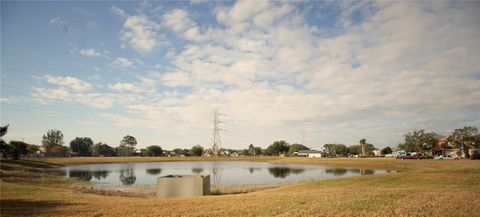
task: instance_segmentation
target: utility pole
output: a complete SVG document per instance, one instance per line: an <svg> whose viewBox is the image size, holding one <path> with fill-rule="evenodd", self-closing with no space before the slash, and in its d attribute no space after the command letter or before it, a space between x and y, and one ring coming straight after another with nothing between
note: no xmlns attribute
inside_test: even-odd
<svg viewBox="0 0 480 217"><path fill-rule="evenodd" d="M218 125L224 122L220 121L219 116L223 115L225 115L218 112L218 109L215 109L214 112L214 117L213 122L214 126L213 131L213 140L212 151L214 156L218 156L221 145L220 131L223 130Z"/></svg>

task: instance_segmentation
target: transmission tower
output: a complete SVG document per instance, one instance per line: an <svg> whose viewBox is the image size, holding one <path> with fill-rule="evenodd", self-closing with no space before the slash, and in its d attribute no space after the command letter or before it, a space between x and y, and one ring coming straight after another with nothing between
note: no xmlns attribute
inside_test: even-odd
<svg viewBox="0 0 480 217"><path fill-rule="evenodd" d="M219 116L224 115L224 114L219 113L217 109L215 109L214 112L214 117L213 121L214 125L213 134L213 140L212 151L214 156L218 156L221 145L220 131L222 131L222 129L218 125L224 122L220 121Z"/></svg>

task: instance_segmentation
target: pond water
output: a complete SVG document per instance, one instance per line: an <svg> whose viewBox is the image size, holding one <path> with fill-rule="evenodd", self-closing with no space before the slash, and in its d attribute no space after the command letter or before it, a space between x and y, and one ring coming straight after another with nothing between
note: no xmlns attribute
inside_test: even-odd
<svg viewBox="0 0 480 217"><path fill-rule="evenodd" d="M76 178L94 183L96 187L101 187L119 189L130 186L141 185L151 185L156 184L157 177L171 175L202 174L210 176L212 186L221 188L244 185L258 185L271 186L308 180L319 179L328 179L341 177L380 174L395 172L390 170L381 170L350 168L343 168L313 165L293 164L278 164L263 162L229 161L215 161L211 162L165 162L143 163L101 164L77 165L62 167L61 169L67 177Z"/></svg>

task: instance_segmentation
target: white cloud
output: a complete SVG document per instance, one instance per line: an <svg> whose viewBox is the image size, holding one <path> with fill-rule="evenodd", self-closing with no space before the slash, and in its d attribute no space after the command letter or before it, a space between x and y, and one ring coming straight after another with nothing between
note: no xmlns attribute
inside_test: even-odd
<svg viewBox="0 0 480 217"><path fill-rule="evenodd" d="M197 25L190 17L186 10L179 9L175 9L168 12L162 16L162 23L173 31L178 34L185 39L196 41L205 41L211 38L210 34L213 34L207 31L202 33Z"/></svg>
<svg viewBox="0 0 480 217"><path fill-rule="evenodd" d="M112 63L112 65L113 67L127 69L134 66L135 62L126 58L121 57L117 57Z"/></svg>
<svg viewBox="0 0 480 217"><path fill-rule="evenodd" d="M168 73L164 75L162 79L165 86L172 87L188 86L191 85L190 79L188 74L183 72L174 72L172 73Z"/></svg>
<svg viewBox="0 0 480 217"><path fill-rule="evenodd" d="M154 79L146 77L140 76L138 76L138 79L142 85L148 88L152 88L156 85L156 81Z"/></svg>
<svg viewBox="0 0 480 217"><path fill-rule="evenodd" d="M63 18L57 17L53 17L55 18L50 19L49 23L54 24L58 23L59 24L66 24L67 22L68 21L61 19Z"/></svg>
<svg viewBox="0 0 480 217"><path fill-rule="evenodd" d="M319 26L293 4L278 2L256 2L238 1L231 7L216 8L215 17L220 25L203 26L196 23L188 10L174 9L161 16L161 24L170 29L183 41L181 46L173 46L165 57L168 61L149 67L150 61L117 57L112 66L123 68L144 65L163 73L155 76L151 74L136 77L138 81L105 85L111 93L97 95L101 99L111 99L105 106L117 105L131 116L122 118L116 123L121 126L147 127L163 132L169 132L173 129L196 135L207 132L211 126L211 111L219 107L226 114L228 134L224 137L226 146L248 144L253 140L263 145L280 138L294 142L304 130L310 137L307 142L311 146L331 142L355 143L364 136L373 143L395 145L407 130L423 128L444 132L465 123L478 123L478 112L471 112L480 106L480 82L478 78L480 53L480 32L475 21L479 11L460 3L454 4L422 2L356 3L346 5L339 13L341 18L332 26ZM144 15L128 16L123 10L115 12L126 20L121 34L123 42L141 53L150 53L159 45L158 26ZM81 99L65 86L43 97ZM209 144L207 136L198 136L191 139ZM358 20L354 18L358 11L365 16ZM157 81L163 84L163 89L156 90ZM84 94L83 104L93 95ZM104 115L114 121L119 115Z"/></svg>
<svg viewBox="0 0 480 217"><path fill-rule="evenodd" d="M122 17L126 17L126 15L125 11L117 7L118 6L113 5L110 9L112 13L118 16L124 18Z"/></svg>
<svg viewBox="0 0 480 217"><path fill-rule="evenodd" d="M44 76L44 78L48 83L61 87L70 89L77 92L84 92L88 91L92 89L92 85L89 83L81 80L75 77L67 76L53 76L48 75ZM59 93L64 93L64 91L59 91Z"/></svg>
<svg viewBox="0 0 480 217"><path fill-rule="evenodd" d="M70 95L68 91L66 89L62 88L55 89L37 88L33 88L33 95L44 100L68 100Z"/></svg>
<svg viewBox="0 0 480 217"><path fill-rule="evenodd" d="M89 49L84 49L80 50L80 54L83 56L90 57L100 57L102 54L98 52L94 49L92 48L87 48Z"/></svg>
<svg viewBox="0 0 480 217"><path fill-rule="evenodd" d="M9 97L0 97L0 103L5 104L9 104L13 103L17 101L15 98Z"/></svg>
<svg viewBox="0 0 480 217"><path fill-rule="evenodd" d="M182 32L194 26L196 26L195 25L192 20L188 17L188 12L184 10L180 9L175 9L163 15L163 20L164 24L176 32Z"/></svg>
<svg viewBox="0 0 480 217"><path fill-rule="evenodd" d="M85 25L89 28L94 29L99 29L99 25L96 21L91 20Z"/></svg>
<svg viewBox="0 0 480 217"><path fill-rule="evenodd" d="M139 93L143 91L143 89L142 88L135 85L131 83L115 83L117 84L109 85L109 87L113 90L123 92L130 92Z"/></svg>
<svg viewBox="0 0 480 217"><path fill-rule="evenodd" d="M153 22L142 16L128 16L126 19L121 32L121 40L129 43L132 48L136 51L144 54L152 52L158 45L157 38L157 32L161 26Z"/></svg>
<svg viewBox="0 0 480 217"><path fill-rule="evenodd" d="M46 104L52 101L56 101L72 103L77 103L85 105L94 108L99 108L103 109L112 107L114 103L114 99L107 94L94 93L88 92L76 92L68 89L64 87L52 88L40 88L34 87L31 94L35 100L40 102Z"/></svg>

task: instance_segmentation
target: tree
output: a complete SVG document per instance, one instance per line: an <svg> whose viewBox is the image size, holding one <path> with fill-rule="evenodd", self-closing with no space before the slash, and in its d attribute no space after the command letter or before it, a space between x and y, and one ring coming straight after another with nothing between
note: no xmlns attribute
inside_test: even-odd
<svg viewBox="0 0 480 217"><path fill-rule="evenodd" d="M20 155L24 155L28 154L27 145L25 142L19 141L10 141L10 143L12 159L17 160L19 159Z"/></svg>
<svg viewBox="0 0 480 217"><path fill-rule="evenodd" d="M56 154L54 153L52 153L52 148L56 147L57 146L61 146L64 144L63 140L64 136L62 132L58 130L52 129L47 132L47 133L43 135L42 140L42 145L45 149L47 156L54 155ZM55 148L55 150L62 150L59 148Z"/></svg>
<svg viewBox="0 0 480 217"><path fill-rule="evenodd" d="M9 125L8 124L4 126L1 126L0 129L0 152L1 152L3 157L6 158L7 158L7 154L9 153L11 149L10 145L6 143L3 139L3 136L5 136L8 130Z"/></svg>
<svg viewBox="0 0 480 217"><path fill-rule="evenodd" d="M147 149L147 156L161 156L163 155L163 151L161 147L157 145L151 145L153 146L149 146L145 149Z"/></svg>
<svg viewBox="0 0 480 217"><path fill-rule="evenodd" d="M38 145L28 144L27 147L28 154L36 154L38 150L40 150Z"/></svg>
<svg viewBox="0 0 480 217"><path fill-rule="evenodd" d="M256 156L264 154L263 153L261 147L255 147L255 154Z"/></svg>
<svg viewBox="0 0 480 217"><path fill-rule="evenodd" d="M79 156L91 156L92 154L92 153L91 149L94 144L91 138L86 137L80 138L81 137L76 137L75 139L70 142L70 148L72 152L76 152L78 155Z"/></svg>
<svg viewBox="0 0 480 217"><path fill-rule="evenodd" d="M92 146L92 155L95 156L114 156L115 154L114 148L113 148L106 144L101 142L100 142Z"/></svg>
<svg viewBox="0 0 480 217"><path fill-rule="evenodd" d="M291 155L295 152L297 152L301 150L308 150L310 149L302 144L293 144L291 145L290 145L288 150L288 154Z"/></svg>
<svg viewBox="0 0 480 217"><path fill-rule="evenodd" d="M289 153L288 152L290 144L285 141L281 140L282 141L275 141L274 143L267 147L267 148L266 152L270 155L276 155Z"/></svg>
<svg viewBox="0 0 480 217"><path fill-rule="evenodd" d="M255 146L254 148L253 144L250 144L248 148L248 153L246 153L246 155L255 156L256 155L255 150Z"/></svg>
<svg viewBox="0 0 480 217"><path fill-rule="evenodd" d="M351 145L353 146L349 146L347 149L348 154L353 155L357 155L361 154L362 149L361 145Z"/></svg>
<svg viewBox="0 0 480 217"><path fill-rule="evenodd" d="M341 144L325 144L324 147L326 150L326 151L330 157L345 156L347 155L347 148L345 145Z"/></svg>
<svg viewBox="0 0 480 217"><path fill-rule="evenodd" d="M67 157L69 153L69 148L65 146L59 145L55 145L57 146L53 146L50 150L50 156L55 157Z"/></svg>
<svg viewBox="0 0 480 217"><path fill-rule="evenodd" d="M126 150L126 154L125 152L124 155L131 155L133 152L137 143L137 141L135 137L129 135L125 135L127 136L124 136L120 143L120 147L118 148Z"/></svg>
<svg viewBox="0 0 480 217"><path fill-rule="evenodd" d="M195 146L194 145L190 151L192 156L202 156L203 154L203 150L204 148L202 146L198 145Z"/></svg>
<svg viewBox="0 0 480 217"><path fill-rule="evenodd" d="M420 154L424 154L426 150L431 150L435 145L438 141L439 137L439 135L433 132L427 133L423 129L421 130L415 130L404 135L404 138L405 142L399 145L399 148L404 150L408 152L419 152Z"/></svg>
<svg viewBox="0 0 480 217"><path fill-rule="evenodd" d="M361 148L361 155L363 156L367 156L368 150L366 140L367 139L363 138L359 141Z"/></svg>
<svg viewBox="0 0 480 217"><path fill-rule="evenodd" d="M391 148L391 147L388 146L386 147L381 150L381 154L384 155L391 154L393 152Z"/></svg>
<svg viewBox="0 0 480 217"><path fill-rule="evenodd" d="M177 156L185 155L185 151L183 149L179 148L176 148L172 151L176 154L174 155Z"/></svg>
<svg viewBox="0 0 480 217"><path fill-rule="evenodd" d="M453 130L455 131L449 136L448 136L447 140L457 148L463 149L464 154L468 159L469 155L469 149L474 148L478 148L480 144L480 135L477 128L469 126L465 126L465 127Z"/></svg>

